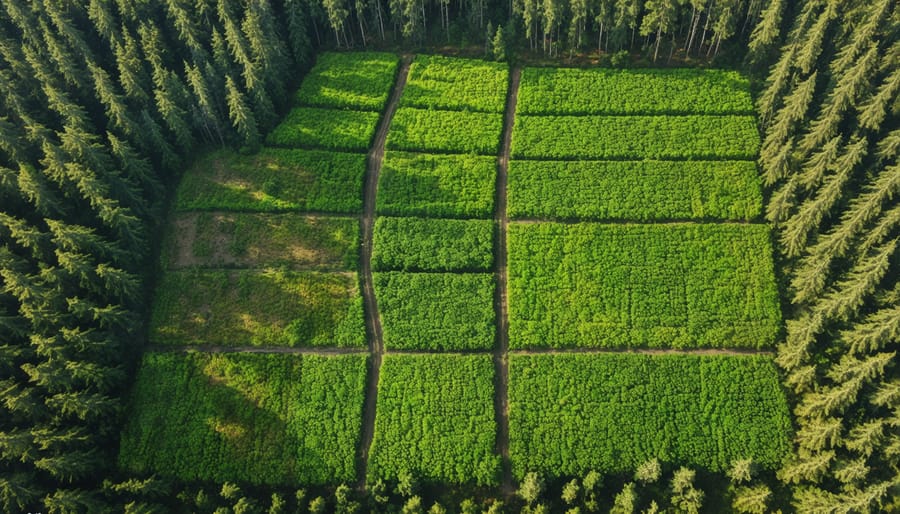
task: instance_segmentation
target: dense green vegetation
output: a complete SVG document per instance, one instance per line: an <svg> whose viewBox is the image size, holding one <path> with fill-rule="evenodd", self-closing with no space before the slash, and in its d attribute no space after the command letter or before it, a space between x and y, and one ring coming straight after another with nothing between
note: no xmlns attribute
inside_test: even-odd
<svg viewBox="0 0 900 514"><path fill-rule="evenodd" d="M280 147L320 148L334 150L364 152L368 150L380 115L375 112L353 111L304 107L295 107L287 115L281 123L270 132L266 139L267 144Z"/></svg>
<svg viewBox="0 0 900 514"><path fill-rule="evenodd" d="M393 150L470 153L486 155L496 155L499 149L503 118L501 114L460 111L442 111L407 108L400 108L392 121L386 147Z"/></svg>
<svg viewBox="0 0 900 514"><path fill-rule="evenodd" d="M372 268L379 271L489 271L493 263L493 222L489 220L456 220L452 219L379 217L375 222L373 239Z"/></svg>
<svg viewBox="0 0 900 514"><path fill-rule="evenodd" d="M355 476L355 449L359 438L365 381L366 355L349 355L328 357L267 354L248 354L160 353L150 352L145 355L135 381L133 396L135 404L122 436L119 464L125 469L143 474L151 472L183 480L240 481L252 484L328 484L353 480Z"/></svg>
<svg viewBox="0 0 900 514"><path fill-rule="evenodd" d="M410 68L408 81L401 100L401 105L425 109L487 112L502 113L506 102L508 75L508 66L504 64L432 55L418 55Z"/></svg>
<svg viewBox="0 0 900 514"><path fill-rule="evenodd" d="M487 156L467 155L444 155L418 154L392 151L386 153L379 178L376 207L379 214L399 216L419 216L477 218L484 218L492 216L496 177L496 158Z"/></svg>
<svg viewBox="0 0 900 514"><path fill-rule="evenodd" d="M781 318L767 226L760 225L722 224L605 225L601 224L514 223L509 226L509 326L511 348L543 347L564 348L580 347L619 348L641 347L662 348L771 348L779 332Z"/></svg>
<svg viewBox="0 0 900 514"><path fill-rule="evenodd" d="M751 220L761 215L762 199L755 163L748 161L514 161L510 162L508 190L509 214L512 218L523 217L607 220L614 219L643 221L675 219L708 219Z"/></svg>
<svg viewBox="0 0 900 514"><path fill-rule="evenodd" d="M499 469L499 459L493 452L496 431L492 395L493 366L489 355L434 354L430 355L388 355L384 358L379 385L375 434L370 456L369 477L391 479L406 471L432 483L496 485Z"/></svg>
<svg viewBox="0 0 900 514"><path fill-rule="evenodd" d="M395 54L371 52L361 53L346 53L326 52L317 56L315 65L304 78L303 82L294 97L295 104L306 106L368 110L380 112L384 109L395 78L399 58Z"/></svg>
<svg viewBox="0 0 900 514"><path fill-rule="evenodd" d="M778 468L788 451L791 433L789 413L771 357L613 354L561 354L557 355L513 355L510 359L510 454L515 475L520 478L528 471L538 471L554 476L581 475L592 469L605 473L629 473L649 459L656 458L664 462L726 471L734 460L752 458L755 463L769 469Z"/></svg>
<svg viewBox="0 0 900 514"><path fill-rule="evenodd" d="M365 155L296 149L291 150L266 148L251 156L244 156L228 150L220 150L206 154L187 170L176 191L174 204L177 210L235 210L272 211L305 210L345 213L361 212L362 206L361 192L365 165Z"/></svg>
<svg viewBox="0 0 900 514"><path fill-rule="evenodd" d="M303 346L365 346L362 306L355 273L292 272L271 270L258 271L189 270L166 272L157 287L150 326L150 341L166 345L201 344L236 346L248 345Z"/></svg>
<svg viewBox="0 0 900 514"><path fill-rule="evenodd" d="M493 347L495 334L495 315L492 301L494 286L491 274L409 273L392 272L374 274L374 281L383 328L385 346L390 349L411 350L488 350Z"/></svg>

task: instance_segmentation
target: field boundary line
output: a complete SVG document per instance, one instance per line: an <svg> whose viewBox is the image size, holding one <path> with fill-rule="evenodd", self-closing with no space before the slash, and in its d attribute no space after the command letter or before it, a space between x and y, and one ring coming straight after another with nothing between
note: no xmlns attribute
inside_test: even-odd
<svg viewBox="0 0 900 514"><path fill-rule="evenodd" d="M697 218L693 219L688 218L682 219L678 218L666 219L633 220L610 218L556 218L534 217L511 218L510 223L523 225L544 223L571 224L591 223L595 224L616 225L711 225L766 225L767 223L763 220L758 221L754 220L710 219Z"/></svg>
<svg viewBox="0 0 900 514"><path fill-rule="evenodd" d="M627 347L625 348L533 348L513 349L508 352L513 355L568 354L633 354L656 355L726 355L733 356L770 355L774 356L775 350L744 349L738 348L701 348L687 349L665 348L645 348Z"/></svg>
<svg viewBox="0 0 900 514"><path fill-rule="evenodd" d="M379 379L384 348L382 327L373 282L371 262L378 181L384 157L386 138L408 77L413 55L403 55L389 100L375 133L371 148L367 156L367 167L364 185L363 212L360 220L361 234L360 271L364 304L366 328L369 342L369 362L359 449L357 458L358 486L361 491L365 488L369 453L374 436L374 430Z"/></svg>
<svg viewBox="0 0 900 514"><path fill-rule="evenodd" d="M246 345L236 346L203 344L193 345L186 344L182 345L169 345L153 344L146 347L144 351L160 353L166 352L175 353L187 353L191 352L210 353L237 353L272 354L320 355L324 356L335 355L347 355L352 354L363 355L369 353L365 347L290 347L268 346L250 346Z"/></svg>

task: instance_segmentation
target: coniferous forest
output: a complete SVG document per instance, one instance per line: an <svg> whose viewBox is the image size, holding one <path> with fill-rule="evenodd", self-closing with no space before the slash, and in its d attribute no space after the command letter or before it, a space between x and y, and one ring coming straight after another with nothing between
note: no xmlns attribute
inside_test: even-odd
<svg viewBox="0 0 900 514"><path fill-rule="evenodd" d="M900 512L900 252L900 10L893 0L352 0L6 0L0 3L0 512L430 512L830 512ZM328 392L293 410L278 392L248 386L249 395L285 415L244 421L342 430L321 449L336 460L320 466L279 467L278 455L265 454L260 466L228 474L130 470L119 450L124 427L135 417L132 398L153 382L210 368L222 376L187 380L185 399L217 380L250 380L251 371L278 385L304 368L290 395L321 386ZM411 355L321 357L268 355L254 363L238 355L158 353L158 333L195 337L173 299L166 320L154 304L186 282L224 306L229 300L216 284L279 288L270 294L327 302L335 314L326 321L272 300L292 320L288 329L255 328L252 337L290 347L338 346L361 352L372 333L365 281L347 277L358 267L375 281L385 346ZM301 207L252 198L223 216L210 192L189 199L178 188L188 168L211 169L230 159L300 167L329 166L332 174ZM298 247L318 237L331 245L298 269L248 273L268 256L223 261L222 271L169 270L161 279L157 262L178 251L164 235L168 224L183 223L219 232L203 244L255 245L239 234L289 233ZM411 81L442 83L415 72L430 66L456 82L481 77L476 95L407 87L389 127L374 226L356 234L366 156L397 72ZM314 65L341 65L344 50L373 56L355 80L375 93L352 108L330 111L312 94ZM419 356L424 333L443 351L490 351L501 329L509 332L509 397L543 399L533 413L514 400L502 427L490 392L505 355ZM413 205L406 199L432 187L402 185L405 172L427 168L436 182L454 166L469 173L457 186L472 202ZM545 202L543 178L592 175L636 175L635 183L596 185L623 198L610 207L589 203L602 194L580 186ZM500 320L491 272L506 266L506 197L495 199L494 169L498 150L509 167L509 229L509 326ZM717 351L729 346L739 352L762 349L769 357L684 356L663 363L652 355L572 355L556 361L543 355L574 348ZM401 417L379 415L374 435L359 431L366 367L382 370L376 408L443 417L412 427ZM696 432L672 435L677 444L653 455L670 427L655 397L697 425L715 423L751 439ZM453 432L452 447L414 458L436 470L432 476L403 462L408 438L427 440L439 431ZM631 266L596 289L570 288L572 304L560 315L560 284L590 280L606 262ZM611 408L604 398L629 396L636 389L602 382L612 375L642 391L640 415ZM596 392L590 403L592 432L570 424L583 410L566 402L584 387ZM346 215L313 225L296 218L271 225L270 213L292 210ZM339 141L290 128L366 122ZM507 87L524 67L514 129L503 118ZM644 428L639 441L609 438L609 418ZM532 447L548 425L567 437L564 451ZM609 86L631 106L619 112L592 110ZM697 173L725 184L702 201L666 198L704 190ZM601 309L630 321L629 329L584 324ZM634 72L585 80L562 73L572 67ZM544 100L555 90L546 84L574 84L569 108ZM324 420L314 405L341 398L341 416ZM457 408L444 411L429 402L438 395L460 399ZM736 285L697 300L721 275ZM676 297L688 296L686 307L639 300ZM708 407L682 400L693 392L714 397ZM677 233L639 224L648 220L677 223ZM680 380L640 382L656 369ZM510 448L495 452L494 436L506 430ZM270 194L308 182L265 184ZM678 97L664 89L676 80L688 84ZM749 394L776 415L764 421ZM635 291L629 306L615 302L628 287ZM704 376L703 392L683 377ZM678 323L699 310L715 315ZM432 53L472 59L444 62ZM575 377L549 385L544 376ZM447 290L464 300L446 304ZM404 396L405 383L422 396ZM621 250L635 240L638 254Z"/></svg>

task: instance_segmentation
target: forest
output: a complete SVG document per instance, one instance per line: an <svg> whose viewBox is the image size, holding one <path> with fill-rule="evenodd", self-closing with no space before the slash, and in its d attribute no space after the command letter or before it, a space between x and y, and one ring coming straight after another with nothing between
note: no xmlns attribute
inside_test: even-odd
<svg viewBox="0 0 900 514"><path fill-rule="evenodd" d="M900 333L900 162L900 13L892 0L460 0L164 0L5 0L0 12L0 512L466 512L899 512L900 504L900 376L895 362ZM615 354L548 357L557 346L602 348L610 340L571 339L580 319L602 313L621 321L632 309L615 303L624 284L641 290L645 318L630 319L620 347L768 349L770 358ZM598 233L629 241L639 236L657 268L630 266L604 283L610 302L579 290L575 309L544 301L560 283L599 273L587 254L626 264L636 257L591 238ZM620 439L580 431L585 406L597 406L591 427L614 415L634 426L676 411L686 427L699 418L722 420L720 434L674 431L664 423ZM664 287L675 262L697 262L682 287L705 288L709 269L725 269L753 285L746 310L740 292L716 283L703 296ZM509 225L509 332L528 353L491 352L506 320L494 299L504 294L497 225ZM376 204L366 199L367 163L386 112L391 113ZM383 312L383 346L401 353L365 352L374 335L366 299L373 296ZM298 349L298 355L197 352L200 344ZM497 155L509 156L509 200L495 193ZM629 390L599 380L621 369L621 386L650 369L658 379ZM166 232L171 224L214 235L182 246ZM502 420L495 395L508 359L509 420ZM628 228L619 222L684 222L682 238L651 225ZM521 75L515 123L508 126L508 86L518 79ZM746 333L723 346L722 320L740 322ZM202 467L170 467L201 444L216 450L193 457ZM409 80L395 114L388 103L405 66ZM372 370L381 368L377 403L365 396ZM711 394L708 413L676 399ZM571 266L571 273L540 263L555 251ZM367 232L356 226L368 208L381 215ZM601 401L603 393L628 398L627 411ZM552 426L573 427L567 440L545 436ZM703 253L701 241L712 241L733 253ZM506 430L511 447L498 453L494 437ZM248 298L266 298L266 307L244 312ZM253 448L235 455L222 436ZM595 382L595 394L586 397L577 376ZM764 413L736 384L765 400ZM292 254L262 250L289 241ZM371 409L373 434L358 429ZM752 444L754 429L776 436ZM305 355L318 347L347 355ZM234 313L197 320L194 312ZM699 373L703 381L664 380ZM623 201L590 203L606 193Z"/></svg>

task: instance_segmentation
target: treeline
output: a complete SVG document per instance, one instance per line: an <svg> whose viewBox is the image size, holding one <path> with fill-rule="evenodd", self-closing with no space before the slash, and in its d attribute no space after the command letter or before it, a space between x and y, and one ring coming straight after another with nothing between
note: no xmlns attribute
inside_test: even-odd
<svg viewBox="0 0 900 514"><path fill-rule="evenodd" d="M129 358L141 350L146 277L154 227L159 223L165 192L186 156L202 142L255 146L261 133L271 126L293 80L310 54L306 6L294 1L237 0L142 2L126 0L5 0L0 7L0 512L99 512L104 499L139 485L110 486L103 494L99 480L113 474L122 409L120 395L128 383Z"/></svg>
<svg viewBox="0 0 900 514"><path fill-rule="evenodd" d="M900 231L900 164L898 160L900 137L897 121L900 80L900 48L897 4L889 0L863 1L812 0L804 2L783 38L781 50L757 103L765 136L759 160L763 178L771 194L765 217L773 223L786 277L787 323L786 341L778 350L777 361L786 374L786 386L793 391L797 434L792 457L778 475L791 488L794 506L801 512L865 512L879 509L900 495L900 375L894 363L900 332L900 291L897 248Z"/></svg>

